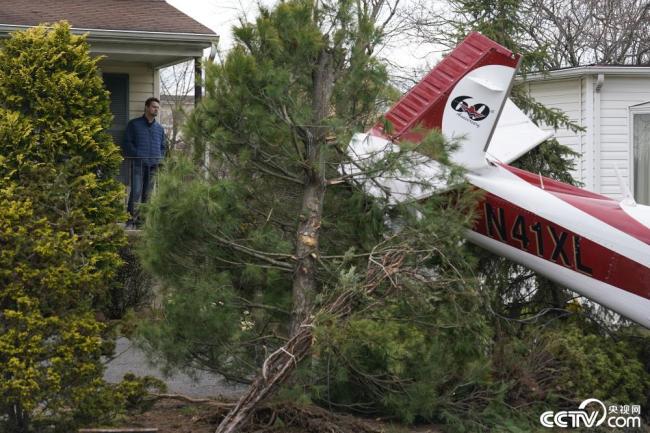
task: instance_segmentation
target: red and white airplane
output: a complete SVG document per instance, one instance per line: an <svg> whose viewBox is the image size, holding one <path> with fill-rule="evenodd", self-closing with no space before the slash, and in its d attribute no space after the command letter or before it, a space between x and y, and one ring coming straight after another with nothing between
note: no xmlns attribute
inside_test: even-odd
<svg viewBox="0 0 650 433"><path fill-rule="evenodd" d="M467 168L466 178L471 184L485 192L480 206L481 216L466 236L471 242L532 269L552 280L593 300L650 329L650 207L636 204L629 193L622 202L507 165L551 136L534 125L508 98L520 57L479 33L472 33L462 43L392 107L385 117L391 126L389 132L380 123L366 133L354 135L349 148L355 162L342 168L349 173L362 175L361 167L396 150L400 141L418 142L423 139L422 130L437 128L449 139L460 139L460 147L451 156L452 161ZM415 169L411 174L362 180L368 192L375 195L387 194L392 202L422 199L448 186L431 184L445 168L442 164L415 153L412 159Z"/></svg>

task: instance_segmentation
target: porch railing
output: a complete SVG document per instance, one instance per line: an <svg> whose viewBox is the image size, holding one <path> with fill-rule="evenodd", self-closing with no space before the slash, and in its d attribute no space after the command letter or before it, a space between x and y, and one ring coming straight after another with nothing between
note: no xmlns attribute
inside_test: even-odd
<svg viewBox="0 0 650 433"><path fill-rule="evenodd" d="M124 205L127 209L130 196L134 186L134 181L147 181L146 177L150 176L151 188L149 191L144 191L144 202L148 201L150 194L156 187L156 172L163 163L164 157L124 157L118 176L118 180L126 186L126 195ZM142 188L146 187L143 183Z"/></svg>

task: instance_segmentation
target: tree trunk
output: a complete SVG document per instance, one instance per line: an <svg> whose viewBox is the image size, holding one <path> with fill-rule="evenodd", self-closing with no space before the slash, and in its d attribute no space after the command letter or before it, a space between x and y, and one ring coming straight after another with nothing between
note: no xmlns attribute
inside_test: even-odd
<svg viewBox="0 0 650 433"><path fill-rule="evenodd" d="M325 144L326 131L323 120L327 117L330 104L334 75L331 55L324 49L320 54L312 75L312 127L306 128L303 133L303 138L306 154L305 185L300 215L300 221L296 236L296 254L297 261L294 273L292 290L293 302L292 321L290 329L290 336L296 335L299 326L310 314L317 289L316 275L319 252L319 231L321 224L324 198L326 186L325 171L322 148Z"/></svg>
<svg viewBox="0 0 650 433"><path fill-rule="evenodd" d="M323 201L325 189L324 184L320 179L314 179L311 184L307 185L304 192L301 215L301 221L298 226L296 252L297 262L294 273L292 293L293 299L292 321L290 329L290 336L296 335L300 325L309 315L313 306L313 301L317 290L315 277L317 268L317 258L319 254L319 233L322 217Z"/></svg>
<svg viewBox="0 0 650 433"><path fill-rule="evenodd" d="M305 182L300 213L300 220L296 235L296 263L292 286L293 306L289 342L265 359L262 370L245 395L241 397L236 406L224 419L217 429L216 433L238 433L254 411L255 406L272 394L278 386L288 379L300 361L308 355L312 344L312 313L317 287L316 277L319 254L319 232L321 225L326 182L322 148L326 143L326 129L323 121L329 113L334 77L332 55L325 49L320 52L319 58L312 74L312 126L305 128L295 124L305 147Z"/></svg>

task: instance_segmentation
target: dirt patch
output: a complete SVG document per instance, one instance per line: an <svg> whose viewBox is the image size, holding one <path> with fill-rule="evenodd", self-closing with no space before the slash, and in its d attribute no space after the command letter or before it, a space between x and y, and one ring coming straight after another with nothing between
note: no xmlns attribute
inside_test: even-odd
<svg viewBox="0 0 650 433"><path fill-rule="evenodd" d="M192 403L169 399L163 399L156 402L151 409L143 413L131 415L121 426L138 427L154 427L159 429L159 433L214 433L221 418L218 413L223 413L223 409L218 407L218 403ZM344 426L362 425L367 426L368 430L380 433L443 433L435 426L427 426L409 427L383 421L363 419L345 415L333 415L340 418L341 431L350 431ZM261 429L256 427L257 431L268 433L276 432L289 433L321 433L318 426L322 422L317 418L325 412L318 408L307 408L307 413L313 413L316 417L309 428L294 427L288 426L276 421ZM332 423L332 418L323 422ZM363 431L355 429L351 431Z"/></svg>
<svg viewBox="0 0 650 433"><path fill-rule="evenodd" d="M164 399L155 403L151 409L143 413L131 415L126 421L120 424L124 426L135 427L154 427L159 429L159 433L213 433L217 426L214 419L215 408L207 404L186 403L186 402Z"/></svg>

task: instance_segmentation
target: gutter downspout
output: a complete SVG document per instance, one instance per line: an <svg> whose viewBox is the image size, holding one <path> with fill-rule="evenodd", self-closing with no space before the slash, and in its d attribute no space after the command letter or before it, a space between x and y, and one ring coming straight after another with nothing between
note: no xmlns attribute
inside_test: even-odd
<svg viewBox="0 0 650 433"><path fill-rule="evenodd" d="M580 182L584 182L585 180L584 164L585 156L585 132L580 132L577 134L578 142L579 153L578 160L578 178ZM579 111L578 109L579 117L578 121L581 127L584 127L584 120L585 116L584 114L583 99L585 88L585 77L580 77L578 81L578 97Z"/></svg>
<svg viewBox="0 0 650 433"><path fill-rule="evenodd" d="M601 91L605 78L604 73L599 73L596 81L594 97L594 144L594 155L595 159L594 162L595 186L594 190L596 193L600 193L602 188L601 161L602 163L601 146Z"/></svg>
<svg viewBox="0 0 650 433"><path fill-rule="evenodd" d="M591 75L585 75L584 79L585 81L585 125L586 129L585 136L585 152L584 156L585 164L585 176L586 188L591 191L595 191L596 177L594 167L595 156L594 147L594 90L594 77Z"/></svg>

